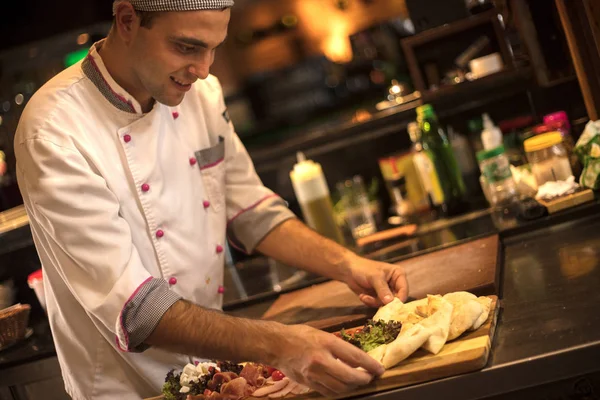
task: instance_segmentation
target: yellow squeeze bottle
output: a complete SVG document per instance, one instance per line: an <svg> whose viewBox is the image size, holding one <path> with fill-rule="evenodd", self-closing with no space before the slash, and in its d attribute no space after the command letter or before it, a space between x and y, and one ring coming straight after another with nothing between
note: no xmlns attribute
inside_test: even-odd
<svg viewBox="0 0 600 400"><path fill-rule="evenodd" d="M307 160L303 153L297 152L297 162L290 174L291 179L295 194L301 208L306 223L310 227L322 235L331 239L341 244L345 243L340 229L335 221L333 207L327 183L320 164L311 160Z"/></svg>

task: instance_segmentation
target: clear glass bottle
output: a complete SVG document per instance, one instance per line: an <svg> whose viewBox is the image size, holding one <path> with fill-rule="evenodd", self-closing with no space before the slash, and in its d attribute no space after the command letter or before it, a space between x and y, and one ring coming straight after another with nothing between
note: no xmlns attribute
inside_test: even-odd
<svg viewBox="0 0 600 400"><path fill-rule="evenodd" d="M512 203L517 195L517 188L511 173L510 164L503 145L490 150L484 150L477 153L477 157L481 172L480 180L484 194L492 207L506 206Z"/></svg>

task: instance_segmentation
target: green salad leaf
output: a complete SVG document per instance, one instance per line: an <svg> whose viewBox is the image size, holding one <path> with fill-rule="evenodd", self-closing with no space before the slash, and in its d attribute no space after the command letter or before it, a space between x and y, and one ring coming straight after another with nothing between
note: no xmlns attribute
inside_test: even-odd
<svg viewBox="0 0 600 400"><path fill-rule="evenodd" d="M378 321L368 320L363 329L362 330L351 335L343 330L340 333L342 339L362 349L363 351L368 352L384 344L392 343L397 337L400 332L402 325L400 322L394 321Z"/></svg>

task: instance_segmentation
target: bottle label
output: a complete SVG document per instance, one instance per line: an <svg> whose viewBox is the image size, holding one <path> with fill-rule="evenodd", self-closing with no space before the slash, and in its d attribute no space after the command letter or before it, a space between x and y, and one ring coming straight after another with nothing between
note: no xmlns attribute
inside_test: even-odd
<svg viewBox="0 0 600 400"><path fill-rule="evenodd" d="M512 177L512 175L508 161L504 162L500 160L496 162L490 162L482 165L482 173L486 179L490 183L495 183L500 182Z"/></svg>
<svg viewBox="0 0 600 400"><path fill-rule="evenodd" d="M425 190L429 194L435 206L443 204L444 200L443 192L441 188L435 167L430 157L424 152L415 154L414 159L415 164L419 173L419 175Z"/></svg>

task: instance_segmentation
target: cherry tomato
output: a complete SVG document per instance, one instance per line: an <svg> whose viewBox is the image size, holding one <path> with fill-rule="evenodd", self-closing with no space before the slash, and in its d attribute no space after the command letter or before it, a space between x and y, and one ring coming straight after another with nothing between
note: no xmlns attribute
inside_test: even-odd
<svg viewBox="0 0 600 400"><path fill-rule="evenodd" d="M276 370L272 373L271 377L272 376L273 381L278 381L282 380L285 376L281 371L277 370Z"/></svg>
<svg viewBox="0 0 600 400"><path fill-rule="evenodd" d="M272 367L268 366L266 367L267 373L267 377L268 377L272 376L273 372L277 370L276 369Z"/></svg>

